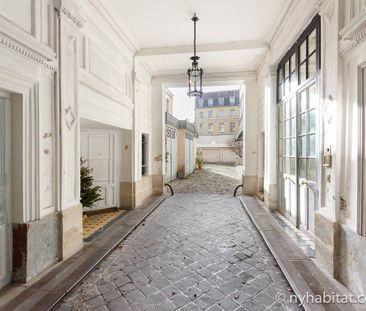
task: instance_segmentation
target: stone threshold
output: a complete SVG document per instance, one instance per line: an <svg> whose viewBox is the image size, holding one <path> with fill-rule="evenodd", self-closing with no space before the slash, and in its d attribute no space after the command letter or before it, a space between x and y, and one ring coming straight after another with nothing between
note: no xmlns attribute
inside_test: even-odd
<svg viewBox="0 0 366 311"><path fill-rule="evenodd" d="M257 198L249 196L239 196L240 200L245 210L251 219L264 240L295 293L298 297L317 297L317 295L323 296L323 293L331 296L340 295L352 295L350 291L337 281L329 276L320 269L313 260L306 255L296 243L273 217L268 210L263 208ZM359 310L356 305L329 303L317 304L310 298L308 302L304 301L303 308L307 311L344 311Z"/></svg>
<svg viewBox="0 0 366 311"><path fill-rule="evenodd" d="M147 216L151 213L166 199L165 195L149 197L141 206L125 213L123 217L111 225L97 237L89 243L85 243L83 248L71 257L60 263L39 279L30 285L24 284L15 287L11 283L9 291L20 292L16 295L12 295L12 299L0 307L0 311L16 311L41 310L39 311L51 310L90 272L114 249L138 226L144 221ZM8 297L12 294L7 293Z"/></svg>

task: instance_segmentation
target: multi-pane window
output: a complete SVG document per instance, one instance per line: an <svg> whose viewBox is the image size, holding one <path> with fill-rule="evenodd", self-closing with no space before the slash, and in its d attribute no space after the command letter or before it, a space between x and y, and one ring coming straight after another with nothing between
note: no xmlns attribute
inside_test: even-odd
<svg viewBox="0 0 366 311"><path fill-rule="evenodd" d="M292 93L296 90L298 86L315 75L320 69L320 18L317 16L289 51L279 65L278 70L278 101Z"/></svg>
<svg viewBox="0 0 366 311"><path fill-rule="evenodd" d="M213 98L209 98L208 101L208 106L211 107L213 106Z"/></svg>
<svg viewBox="0 0 366 311"><path fill-rule="evenodd" d="M233 117L235 116L235 111L236 110L232 109L230 111L230 116Z"/></svg>
<svg viewBox="0 0 366 311"><path fill-rule="evenodd" d="M225 97L222 97L218 98L219 107L220 106L224 106L225 99L223 98Z"/></svg>
<svg viewBox="0 0 366 311"><path fill-rule="evenodd" d="M198 98L199 107L203 107L204 105L204 99L200 98L199 100Z"/></svg>
<svg viewBox="0 0 366 311"><path fill-rule="evenodd" d="M235 122L230 122L230 131L231 133L235 132Z"/></svg>
<svg viewBox="0 0 366 311"><path fill-rule="evenodd" d="M203 133L203 123L199 124L199 132L202 133Z"/></svg>
<svg viewBox="0 0 366 311"><path fill-rule="evenodd" d="M202 112L203 111L199 112L199 117L201 120L204 116L204 113Z"/></svg>
<svg viewBox="0 0 366 311"><path fill-rule="evenodd" d="M235 96L230 96L230 105L235 105Z"/></svg>
<svg viewBox="0 0 366 311"><path fill-rule="evenodd" d="M208 126L208 132L211 133L213 132L213 123L209 123Z"/></svg>
<svg viewBox="0 0 366 311"><path fill-rule="evenodd" d="M224 112L225 111L221 110L219 112L219 117L222 118L224 117Z"/></svg>
<svg viewBox="0 0 366 311"><path fill-rule="evenodd" d="M142 150L141 148L142 152L141 171L141 175L144 176L148 175L148 135L146 134L142 134L142 146L141 144Z"/></svg>
<svg viewBox="0 0 366 311"><path fill-rule="evenodd" d="M213 116L213 111L211 110L209 111L208 112L208 118L212 118Z"/></svg>
<svg viewBox="0 0 366 311"><path fill-rule="evenodd" d="M224 123L219 123L219 133L224 133Z"/></svg>

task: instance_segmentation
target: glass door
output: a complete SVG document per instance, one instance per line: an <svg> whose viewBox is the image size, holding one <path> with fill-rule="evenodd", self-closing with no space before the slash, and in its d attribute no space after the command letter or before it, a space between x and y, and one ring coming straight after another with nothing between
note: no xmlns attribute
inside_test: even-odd
<svg viewBox="0 0 366 311"><path fill-rule="evenodd" d="M317 207L318 190L317 175L317 130L318 92L317 81L313 80L298 92L298 111L297 115L299 124L297 137L298 143L298 172L299 224L302 229L308 231L313 235L314 229L314 214Z"/></svg>

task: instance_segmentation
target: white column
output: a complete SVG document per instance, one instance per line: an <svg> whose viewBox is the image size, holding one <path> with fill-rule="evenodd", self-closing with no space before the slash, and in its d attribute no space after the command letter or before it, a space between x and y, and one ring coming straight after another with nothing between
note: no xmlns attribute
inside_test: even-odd
<svg viewBox="0 0 366 311"><path fill-rule="evenodd" d="M265 145L264 190L264 197L266 205L272 210L277 209L277 190L278 192L277 183L277 176L278 172L277 161L277 139L278 127L276 91L276 68L270 68L268 75L266 78L265 95Z"/></svg>
<svg viewBox="0 0 366 311"><path fill-rule="evenodd" d="M243 184L243 188L244 194L256 194L257 190L257 141L258 137L257 128L257 84L256 77L245 78L245 95L243 114Z"/></svg>
<svg viewBox="0 0 366 311"><path fill-rule="evenodd" d="M163 85L159 82L153 82L152 89L152 126L151 145L150 149L152 153L151 160L151 171L153 182L153 193L158 194L163 193L164 187L165 161L165 111L163 103L164 94Z"/></svg>

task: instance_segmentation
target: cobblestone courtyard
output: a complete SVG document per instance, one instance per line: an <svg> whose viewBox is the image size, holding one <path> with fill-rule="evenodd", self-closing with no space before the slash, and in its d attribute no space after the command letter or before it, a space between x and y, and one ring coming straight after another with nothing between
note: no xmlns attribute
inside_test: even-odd
<svg viewBox="0 0 366 311"><path fill-rule="evenodd" d="M194 173L189 179L176 181L172 183L176 195L169 198L159 207L71 293L65 299L59 310L113 310L124 311L207 310L211 311L222 310L274 310L299 310L297 306L288 303L280 304L274 298L281 292L288 301L291 290L287 282L260 236L243 210L238 199L232 196L234 188L241 182L236 179L221 175L209 169Z"/></svg>

